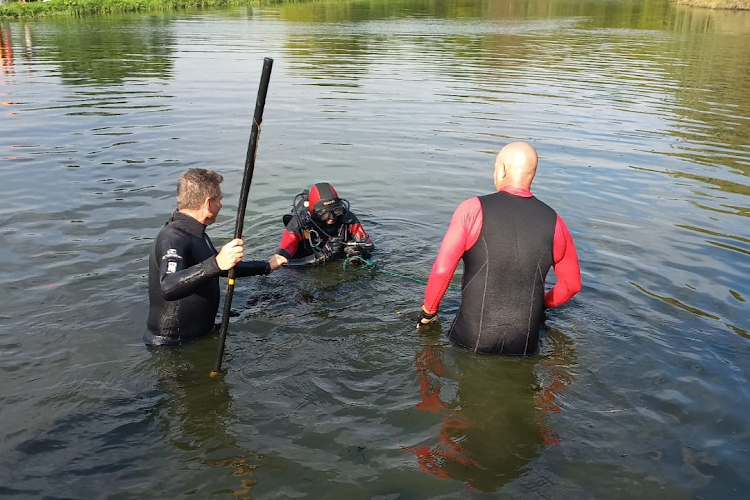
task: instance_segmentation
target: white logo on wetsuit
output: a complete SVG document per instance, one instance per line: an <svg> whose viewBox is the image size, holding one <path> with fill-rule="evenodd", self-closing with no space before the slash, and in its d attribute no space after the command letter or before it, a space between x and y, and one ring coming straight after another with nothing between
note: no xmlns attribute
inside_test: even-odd
<svg viewBox="0 0 750 500"><path fill-rule="evenodd" d="M165 259L182 259L182 257L178 254L176 249L168 249L166 255L162 258Z"/></svg>
<svg viewBox="0 0 750 500"><path fill-rule="evenodd" d="M177 268L177 263L175 259L181 260L183 258L178 254L176 249L168 249L166 255L163 256L162 259L168 259L173 261L168 262L167 269L166 273L168 274L176 272Z"/></svg>

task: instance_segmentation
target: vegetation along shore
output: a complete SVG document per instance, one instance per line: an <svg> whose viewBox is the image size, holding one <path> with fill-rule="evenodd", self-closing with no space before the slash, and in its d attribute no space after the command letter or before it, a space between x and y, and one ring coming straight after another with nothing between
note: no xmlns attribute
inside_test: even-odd
<svg viewBox="0 0 750 500"><path fill-rule="evenodd" d="M0 7L0 18L35 18L53 16L82 16L98 14L110 14L130 12L153 12L186 9L193 9L238 6L253 6L290 3L295 3L302 0L63 0L31 1L5 0ZM750 0L670 0L677 4L713 9L750 10Z"/></svg>
<svg viewBox="0 0 750 500"><path fill-rule="evenodd" d="M239 6L252 6L289 3L297 0L65 0L31 1L6 0L4 5L0 6L0 18L35 18L55 16L82 16L98 14L111 14L131 12L154 12L187 9L194 9Z"/></svg>
<svg viewBox="0 0 750 500"><path fill-rule="evenodd" d="M672 0L677 4L703 8L714 9L739 10L750 10L750 0Z"/></svg>

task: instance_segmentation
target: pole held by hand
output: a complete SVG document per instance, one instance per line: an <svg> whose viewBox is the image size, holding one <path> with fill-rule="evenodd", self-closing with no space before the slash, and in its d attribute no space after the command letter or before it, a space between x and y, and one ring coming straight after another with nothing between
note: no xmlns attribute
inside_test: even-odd
<svg viewBox="0 0 750 500"><path fill-rule="evenodd" d="M253 176L264 107L273 63L273 59L265 57L255 108L252 126L245 163L242 185L235 228L234 239L242 238L245 213L249 191ZM228 281L222 317L220 332L220 339L215 366L210 375L214 377L219 374L221 367L228 327L235 280L235 267L228 271Z"/></svg>

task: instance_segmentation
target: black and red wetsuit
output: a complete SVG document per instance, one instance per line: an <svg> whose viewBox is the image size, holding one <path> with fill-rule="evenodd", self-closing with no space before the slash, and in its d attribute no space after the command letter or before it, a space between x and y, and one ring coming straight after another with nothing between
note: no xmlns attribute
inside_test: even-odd
<svg viewBox="0 0 750 500"><path fill-rule="evenodd" d="M358 219L354 213L348 211L344 215L338 218L334 224L329 225L322 222L316 223L311 222L305 227L300 227L299 217L292 217L285 228L277 253L289 259L291 264L320 264L345 254L343 248L341 255L329 255L323 249L327 241L333 238L338 238L342 243L353 242L358 243L356 253L365 257L374 249L374 245ZM310 238L305 237L306 230Z"/></svg>
<svg viewBox="0 0 750 500"><path fill-rule="evenodd" d="M214 330L216 317L220 301L219 276L228 276L228 271L220 271L215 258L218 252L205 232L206 226L192 217L176 211L158 235L149 258L149 296L150 306L146 331L142 338L148 346L176 345L208 335ZM242 261L235 266L235 276L240 277L270 273L270 264L264 261Z"/></svg>
<svg viewBox="0 0 750 500"><path fill-rule="evenodd" d="M534 197L529 190L507 187L496 193L466 200L455 211L432 269L425 293L424 307L428 313L436 313L460 260L464 260L461 305L448 334L452 341L475 352L526 355L536 353L544 309L559 306L567 301L581 289L579 262L572 238L562 218L551 208ZM546 294L543 285L550 267L554 268L558 281Z"/></svg>

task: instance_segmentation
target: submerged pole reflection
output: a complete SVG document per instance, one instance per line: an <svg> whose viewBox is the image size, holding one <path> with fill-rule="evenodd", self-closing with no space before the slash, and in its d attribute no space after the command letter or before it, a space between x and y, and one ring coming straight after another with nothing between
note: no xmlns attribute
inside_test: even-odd
<svg viewBox="0 0 750 500"><path fill-rule="evenodd" d="M191 488L195 488L195 484L201 485L195 492L207 497L231 487L235 499L252 499L252 490L256 483L255 472L260 465L261 456L239 445L236 438L227 427L233 419L231 407L233 402L228 385L223 377L207 378L206 374L214 360L201 341L178 349L162 349L157 351L156 369L160 386L165 393L155 409L156 416L162 423L164 441L178 450L178 460L186 464L197 463L202 465L194 470ZM220 469L226 469L228 473L222 473Z"/></svg>

